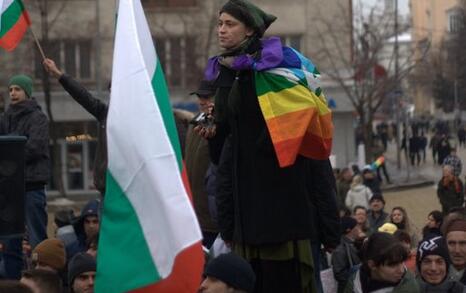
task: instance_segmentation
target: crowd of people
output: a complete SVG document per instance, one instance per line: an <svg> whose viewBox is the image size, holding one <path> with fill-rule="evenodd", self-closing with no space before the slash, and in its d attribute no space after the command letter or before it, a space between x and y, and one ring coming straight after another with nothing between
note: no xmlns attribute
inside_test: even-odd
<svg viewBox="0 0 466 293"><path fill-rule="evenodd" d="M383 162L376 167L366 166L361 170L346 168L338 172L336 181L329 159L317 159L298 154L294 163L286 167L279 166L269 130L259 105L255 75L261 66L272 69L282 66L291 66L298 61L286 59L290 54L278 39L263 39L264 32L277 19L246 0L229 0L220 10L218 16L218 37L222 53L208 60L205 78L193 93L198 99L199 111L197 115L174 109L174 115L193 199L193 205L203 236L202 242L206 252L206 267L198 291L202 293L287 292L325 292L320 272L330 266L337 284L336 292L466 292L466 216L463 185L460 179L461 165L451 148L441 162L444 172L438 189L442 210L429 213L422 233L413 225L405 208L398 206L387 213L381 187L380 169L385 168ZM102 207L106 190L105 173L107 162L106 122L108 105L93 96L78 82L58 68L52 59L44 59L43 66L78 103L97 119L99 126L98 144L94 167L94 183L101 196L88 202L77 216L73 210L66 209L55 212L53 237L47 238L47 216L45 187L50 171L48 124L46 116L32 95L34 82L26 75L13 76L9 82L10 106L0 118L0 135L22 135L27 137L25 156L26 233L1 239L0 277L0 292L45 292L50 293L73 292L93 292L97 256L99 249L98 240ZM378 128L383 153L387 149L388 125ZM390 179L383 169L388 184Z"/></svg>

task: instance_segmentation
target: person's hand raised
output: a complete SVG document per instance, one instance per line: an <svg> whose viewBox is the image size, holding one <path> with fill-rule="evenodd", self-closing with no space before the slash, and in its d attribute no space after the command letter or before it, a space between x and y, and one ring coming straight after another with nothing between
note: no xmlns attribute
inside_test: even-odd
<svg viewBox="0 0 466 293"><path fill-rule="evenodd" d="M43 65L45 69L49 74L49 75L58 79L59 78L64 74L58 69L58 68L55 63L52 59L47 58L43 60Z"/></svg>

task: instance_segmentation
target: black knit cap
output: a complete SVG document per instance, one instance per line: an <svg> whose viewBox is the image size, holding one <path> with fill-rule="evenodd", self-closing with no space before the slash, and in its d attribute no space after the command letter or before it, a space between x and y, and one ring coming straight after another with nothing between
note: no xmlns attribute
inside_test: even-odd
<svg viewBox="0 0 466 293"><path fill-rule="evenodd" d="M340 222L341 234L345 234L352 230L357 224L357 222L354 218L346 216L340 219Z"/></svg>
<svg viewBox="0 0 466 293"><path fill-rule="evenodd" d="M196 95L200 98L210 98L214 96L216 92L216 88L214 82L209 81L205 80L202 80L199 84L199 86L197 90L193 92L190 93L190 95Z"/></svg>
<svg viewBox="0 0 466 293"><path fill-rule="evenodd" d="M208 263L205 270L204 275L209 277L213 277L225 283L232 288L239 290L243 290L247 292L253 292L255 283L255 275L253 270L249 263L234 253L230 253L226 254L222 254Z"/></svg>
<svg viewBox="0 0 466 293"><path fill-rule="evenodd" d="M432 235L428 235L419 243L416 256L416 262L419 273L420 271L421 263L423 259L427 256L432 255L437 255L441 257L445 260L447 269L447 276L448 274L448 270L450 263L450 259L448 249L445 240L442 236Z"/></svg>
<svg viewBox="0 0 466 293"><path fill-rule="evenodd" d="M75 278L81 274L87 272L96 272L96 262L94 258L90 255L86 253L77 253L70 261L68 267L68 276L69 284L72 285Z"/></svg>
<svg viewBox="0 0 466 293"><path fill-rule="evenodd" d="M276 16L266 13L258 7L246 0L230 0L223 6L219 13L220 14L224 12L229 14L243 23L248 27L254 29L258 36L258 37L262 37L264 33L270 25L272 23L277 19Z"/></svg>

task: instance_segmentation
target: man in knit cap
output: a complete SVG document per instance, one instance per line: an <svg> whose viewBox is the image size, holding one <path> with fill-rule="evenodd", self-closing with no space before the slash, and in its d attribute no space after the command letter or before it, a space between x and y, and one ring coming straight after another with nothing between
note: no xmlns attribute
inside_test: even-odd
<svg viewBox="0 0 466 293"><path fill-rule="evenodd" d="M95 259L91 256L85 253L78 253L71 259L68 268L68 279L70 287L72 293L90 293L94 292L94 281L96 273L96 263Z"/></svg>
<svg viewBox="0 0 466 293"><path fill-rule="evenodd" d="M199 289L199 293L227 293L231 292L238 293L250 293L254 291L255 275L249 263L234 253L229 253L227 254L223 254L212 260L206 266L204 274L205 278Z"/></svg>
<svg viewBox="0 0 466 293"><path fill-rule="evenodd" d="M417 280L421 289L421 292L441 292L462 293L465 287L458 281L448 279L448 274L450 263L450 259L447 247L444 239L442 236L432 235L427 237L422 241L419 244L416 257L416 263L419 274Z"/></svg>
<svg viewBox="0 0 466 293"><path fill-rule="evenodd" d="M27 137L25 148L25 220L29 242L33 248L47 237L46 230L47 223L46 200L45 186L48 181L50 172L49 145L49 127L47 118L34 98L32 98L33 82L31 78L25 75L16 75L11 78L8 85L9 89L10 103L8 108L4 114L0 117L0 135L18 135ZM16 265L21 261L21 239L9 239L5 245L10 252L6 253L5 263L8 277L19 279L21 266ZM14 260L7 258L15 256Z"/></svg>
<svg viewBox="0 0 466 293"><path fill-rule="evenodd" d="M42 242L38 244L32 252L31 256L34 269L49 270L55 272L61 272L65 268L66 262L66 256L64 244L61 240L57 239L47 239Z"/></svg>
<svg viewBox="0 0 466 293"><path fill-rule="evenodd" d="M334 276L338 283L338 293L344 292L345 287L353 268L361 262L356 247L354 246L354 242L358 237L361 232L356 220L351 217L343 217L341 220L341 233L342 235L340 244L335 250L332 255L332 268Z"/></svg>
<svg viewBox="0 0 466 293"><path fill-rule="evenodd" d="M451 260L451 264L449 270L449 279L457 281L460 281L464 284L466 284L466 278L464 273L466 266L466 220L460 219L449 222L445 230L445 238L447 243L449 254Z"/></svg>

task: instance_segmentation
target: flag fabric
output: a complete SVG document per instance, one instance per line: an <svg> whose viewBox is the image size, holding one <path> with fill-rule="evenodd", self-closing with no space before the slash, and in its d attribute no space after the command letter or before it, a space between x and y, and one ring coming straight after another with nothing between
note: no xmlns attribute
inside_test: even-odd
<svg viewBox="0 0 466 293"><path fill-rule="evenodd" d="M255 72L256 90L260 107L270 134L280 166L285 167L293 164L298 154L311 158L322 160L328 158L331 151L333 132L333 127L331 111L319 85L319 73L311 61L292 48L284 47L284 58L278 67Z"/></svg>
<svg viewBox="0 0 466 293"><path fill-rule="evenodd" d="M21 0L0 0L0 47L1 47L8 51L12 51L18 45L26 31L31 24L29 16Z"/></svg>
<svg viewBox="0 0 466 293"><path fill-rule="evenodd" d="M381 156L377 158L371 165L372 170L376 170L383 164L385 160L384 156Z"/></svg>
<svg viewBox="0 0 466 293"><path fill-rule="evenodd" d="M284 47L278 37L272 37L261 40L262 49L258 60L255 55L243 54L235 57L231 64L231 68L237 70L255 70L256 91L261 111L265 120L280 167L286 167L292 165L295 161L298 154L314 159L321 160L328 159L331 151L333 132L332 114L320 86L320 74L312 62L294 49L289 47ZM209 59L205 72L205 79L214 81L218 76L223 56L216 56Z"/></svg>
<svg viewBox="0 0 466 293"><path fill-rule="evenodd" d="M120 0L119 5L114 48L111 97L107 121L108 157L107 185L101 226L95 292L196 292L201 280L204 258L201 243L201 233L184 184L185 180L179 142L162 69L156 55L151 35L140 0Z"/></svg>

